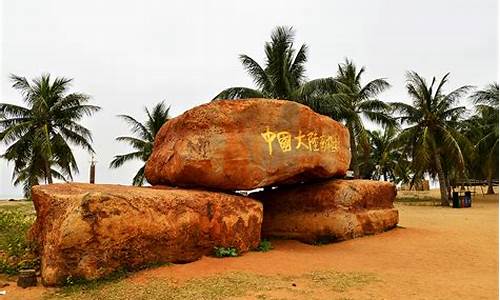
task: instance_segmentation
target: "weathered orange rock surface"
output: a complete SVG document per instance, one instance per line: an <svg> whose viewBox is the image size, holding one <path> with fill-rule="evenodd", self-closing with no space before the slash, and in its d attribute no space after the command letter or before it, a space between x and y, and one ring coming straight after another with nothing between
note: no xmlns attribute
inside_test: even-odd
<svg viewBox="0 0 500 300"><path fill-rule="evenodd" d="M395 187L392 183L367 180L329 180L324 182L311 184L304 184L289 188L281 188L270 191L251 194L255 198L263 202L265 212L262 227L262 236L273 237L290 238L300 240L309 243L314 243L320 241L337 241L349 239L369 234L379 233L395 227L398 222L398 211L392 206L397 192Z"/></svg>
<svg viewBox="0 0 500 300"><path fill-rule="evenodd" d="M247 197L212 192L166 188L160 189L122 186L118 185L101 185L72 183L35 186L32 190L32 195L37 214L37 219L30 232L31 238L37 242L41 257L41 272L42 280L45 285L56 285L64 282L67 277L91 279L99 278L123 267L130 268L142 266L148 263L167 262L187 262L195 260L204 255L212 253L214 246L235 247L241 253L258 246L260 239L262 216L262 204Z"/></svg>
<svg viewBox="0 0 500 300"><path fill-rule="evenodd" d="M287 183L293 183L335 176L344 176L350 162L349 132L344 126L328 117L316 113L306 106L294 102L282 100L249 99L247 100L221 100L198 106L167 122L156 136L153 153L146 165L145 173L148 181L153 185L162 184L181 186L201 186L228 190L247 189Z"/></svg>

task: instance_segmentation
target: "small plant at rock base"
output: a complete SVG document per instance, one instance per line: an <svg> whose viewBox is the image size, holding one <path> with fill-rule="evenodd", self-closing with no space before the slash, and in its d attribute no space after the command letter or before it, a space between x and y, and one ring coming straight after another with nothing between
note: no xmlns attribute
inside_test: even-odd
<svg viewBox="0 0 500 300"><path fill-rule="evenodd" d="M223 257L236 257L238 256L238 252L236 248L230 247L227 248L223 247L214 247L214 252L215 256L220 258Z"/></svg>
<svg viewBox="0 0 500 300"><path fill-rule="evenodd" d="M265 239L263 239L259 244L257 251L266 252L271 250L272 249L273 249L270 241Z"/></svg>

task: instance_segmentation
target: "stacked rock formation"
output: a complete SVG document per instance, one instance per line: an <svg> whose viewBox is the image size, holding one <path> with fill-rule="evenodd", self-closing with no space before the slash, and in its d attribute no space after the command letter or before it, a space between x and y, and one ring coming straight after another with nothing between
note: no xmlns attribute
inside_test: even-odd
<svg viewBox="0 0 500 300"><path fill-rule="evenodd" d="M396 190L391 184L368 181L348 181L332 178L342 178L348 169L350 161L349 132L343 125L298 103L280 100L250 99L237 101L221 100L196 107L167 122L156 136L153 152L146 165L145 174L152 187L129 187L113 185L73 184L57 184L33 187L32 194L37 212L37 220L29 233L39 246L42 260L42 281L48 285L60 284L69 276L93 280L124 267L137 267L145 264L161 262L189 262L211 253L214 247L233 247L242 253L258 246L261 235L293 238L307 242L340 240L379 232L394 227L398 221L398 216L392 205ZM234 192L270 186L279 188L242 197Z"/></svg>

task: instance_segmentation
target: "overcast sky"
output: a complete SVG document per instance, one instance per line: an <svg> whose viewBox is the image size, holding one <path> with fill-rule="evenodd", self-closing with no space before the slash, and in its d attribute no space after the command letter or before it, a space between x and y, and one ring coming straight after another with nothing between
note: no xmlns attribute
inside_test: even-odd
<svg viewBox="0 0 500 300"><path fill-rule="evenodd" d="M114 155L129 151L128 146L114 141L115 137L128 134L128 127L115 115L128 113L140 120L144 119L143 107L165 100L172 108L173 115L177 115L192 107L210 100L222 89L232 86L252 86L252 82L241 66L237 54L246 53L263 64L263 45L276 25L289 25L296 29L296 44L306 43L309 47L307 74L309 79L334 76L338 64L347 56L360 65L366 66L365 81L380 77L386 77L393 87L380 96L384 101L407 101L403 77L407 70L414 70L427 78L451 72L448 90L467 84L482 86L497 79L498 51L497 0L467 1L289 1L200 1L60 1L14 0L2 1L1 42L0 102L22 104L22 97L12 89L7 76L11 73L32 78L48 72L55 76L74 78L72 91L91 94L93 103L102 107L102 111L82 122L93 131L95 149L97 153L97 182L129 184L141 163L130 163L119 169L111 170L107 168ZM12 166L0 160L0 197L21 196L21 189L11 185ZM75 149L80 171L76 181L87 181L90 155ZM1 154L6 149L0 146Z"/></svg>

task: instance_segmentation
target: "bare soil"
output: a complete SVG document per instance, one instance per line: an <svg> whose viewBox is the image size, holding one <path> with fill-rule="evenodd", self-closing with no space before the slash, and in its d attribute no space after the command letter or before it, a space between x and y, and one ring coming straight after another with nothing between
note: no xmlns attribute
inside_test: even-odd
<svg viewBox="0 0 500 300"><path fill-rule="evenodd" d="M222 284L235 273L233 285L238 285L238 279L247 278L240 282L241 290L231 297L241 299L498 299L498 195L484 197L479 194L475 196L472 208L458 209L428 206L414 206L401 203L396 204L400 214L399 228L380 234L328 245L314 246L286 240L272 240L274 249L268 252L250 252L240 257L220 259L207 257L189 264L168 266L142 271L120 281L99 287L93 294L78 292L68 296L72 299L112 299L124 289L128 299L168 299L167 293L175 291L158 284L158 280L179 286L189 286L195 292L183 299L210 299L199 296L209 290L203 282L226 276L224 280L216 281L215 285ZM50 299L57 296L57 290L40 287L25 289L17 288L12 281L9 287L0 288L8 293L0 299ZM244 285L245 280L253 281L256 285ZM147 289L149 296L136 294ZM259 285L267 287L260 290Z"/></svg>

